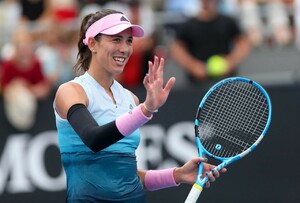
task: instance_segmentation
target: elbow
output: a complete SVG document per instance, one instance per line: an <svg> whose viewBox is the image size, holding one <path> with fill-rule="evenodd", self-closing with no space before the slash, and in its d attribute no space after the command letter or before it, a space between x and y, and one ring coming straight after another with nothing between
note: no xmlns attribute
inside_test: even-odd
<svg viewBox="0 0 300 203"><path fill-rule="evenodd" d="M83 140L82 140L85 145L92 151L94 152L98 152L102 150L100 147L95 145L95 144L88 142L87 142Z"/></svg>
<svg viewBox="0 0 300 203"><path fill-rule="evenodd" d="M94 153L96 153L102 150L101 148L93 146L88 146L90 150L91 149Z"/></svg>
<svg viewBox="0 0 300 203"><path fill-rule="evenodd" d="M84 143L91 151L95 152L95 153L100 151L106 148L107 147L109 147L104 145L99 145L99 142L98 144L85 142Z"/></svg>

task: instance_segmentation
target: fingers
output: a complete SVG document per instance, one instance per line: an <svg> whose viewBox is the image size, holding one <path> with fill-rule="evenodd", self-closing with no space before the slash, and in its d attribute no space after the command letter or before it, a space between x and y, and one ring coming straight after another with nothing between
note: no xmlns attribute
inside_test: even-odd
<svg viewBox="0 0 300 203"><path fill-rule="evenodd" d="M206 183L205 187L208 187L206 188L210 187L211 183L216 181L216 179L220 177L220 172L216 170L212 170L211 172L207 172L206 175L208 179L208 181Z"/></svg>
<svg viewBox="0 0 300 203"><path fill-rule="evenodd" d="M215 170L213 169L210 174L211 174L211 177L209 177L213 183L216 179L216 178L220 177L220 174L218 170Z"/></svg>
<svg viewBox="0 0 300 203"><path fill-rule="evenodd" d="M148 77L148 80L151 84L154 80L154 69L153 71L154 67L153 69L154 65L150 60L148 63L149 68L148 69L148 75L147 73Z"/></svg>
<svg viewBox="0 0 300 203"><path fill-rule="evenodd" d="M216 181L216 177L217 179L220 175L220 173L216 170L212 169L211 172L206 172L206 176L208 179L208 180L205 185L205 187L209 188L211 184L211 183Z"/></svg>
<svg viewBox="0 0 300 203"><path fill-rule="evenodd" d="M146 75L143 80L143 83L147 90L147 85L146 85L149 80L149 74L146 74Z"/></svg>
<svg viewBox="0 0 300 203"><path fill-rule="evenodd" d="M165 66L164 59L162 58L159 59L156 55L153 62L149 61L148 63L149 69L148 67L149 81L152 82L156 79L159 78L163 78L163 74L164 66Z"/></svg>
<svg viewBox="0 0 300 203"><path fill-rule="evenodd" d="M170 92L170 91L174 85L176 80L174 77L171 77L168 81L164 89L166 90L164 91Z"/></svg>
<svg viewBox="0 0 300 203"><path fill-rule="evenodd" d="M219 171L222 173L228 172L227 171L227 169L225 168L223 168Z"/></svg>
<svg viewBox="0 0 300 203"><path fill-rule="evenodd" d="M154 66L153 67L154 73L156 73L160 65L162 60L164 59L160 58L160 61L156 55L154 58Z"/></svg>
<svg viewBox="0 0 300 203"><path fill-rule="evenodd" d="M206 188L209 188L211 184L208 180L205 185Z"/></svg>
<svg viewBox="0 0 300 203"><path fill-rule="evenodd" d="M214 172L206 172L206 177L207 177L209 182L214 182L215 181L218 176L219 178L219 174L218 173L215 177L215 174L213 174L217 172L212 173Z"/></svg>
<svg viewBox="0 0 300 203"><path fill-rule="evenodd" d="M207 158L201 157L196 157L198 158L194 158L191 160L195 163L199 164L201 162L206 162L209 160Z"/></svg>
<svg viewBox="0 0 300 203"><path fill-rule="evenodd" d="M205 176L206 176L208 180L205 186L206 187L210 187L211 183L216 181L216 179L220 177L221 173L225 173L227 170L226 168L222 168L220 171L213 169L216 167L212 165L211 164L209 168L212 167L214 168L210 169L210 173L208 170L205 174Z"/></svg>
<svg viewBox="0 0 300 203"><path fill-rule="evenodd" d="M156 55L154 58L154 62L149 61L148 64L149 67L148 68L149 82L151 83L155 80L157 72L157 70L159 65L158 65L159 63L158 58Z"/></svg>
<svg viewBox="0 0 300 203"><path fill-rule="evenodd" d="M164 59L165 58L160 58L160 59L159 63L157 67L158 69L157 68L157 73L158 77L163 78L163 72L165 64ZM158 57L156 57L156 58L158 62Z"/></svg>
<svg viewBox="0 0 300 203"><path fill-rule="evenodd" d="M164 81L163 74L165 63L163 58L159 58L155 55L153 62L149 61L148 64L148 72L144 78L143 83L147 91L146 99L148 104L151 104L147 106L152 108L150 109L157 109L163 105L165 103L168 96L171 90L175 83L175 78L173 77L168 80L165 86L164 85Z"/></svg>
<svg viewBox="0 0 300 203"><path fill-rule="evenodd" d="M148 64L148 72L145 77L143 83L144 85L148 83L152 84L156 81L158 81L157 85L158 84L164 85L163 84L163 74L165 63L163 58L161 58L159 59L156 55L153 62L149 61ZM175 83L176 79L173 77L171 77L166 84L164 88L162 86L162 88L167 95L171 90Z"/></svg>

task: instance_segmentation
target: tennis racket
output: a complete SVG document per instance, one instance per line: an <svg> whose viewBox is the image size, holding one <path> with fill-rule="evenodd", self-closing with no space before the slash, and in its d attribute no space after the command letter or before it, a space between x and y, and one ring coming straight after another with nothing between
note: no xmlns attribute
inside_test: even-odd
<svg viewBox="0 0 300 203"><path fill-rule="evenodd" d="M205 95L198 108L195 120L195 134L199 157L210 156L221 162L214 170L219 170L236 161L242 158L254 149L260 142L265 135L270 125L272 109L270 99L267 93L262 86L255 82L246 78L234 77L222 80L213 86ZM200 162L197 178L185 202L186 203L195 203L199 197L208 179L207 176L202 178L203 164Z"/></svg>

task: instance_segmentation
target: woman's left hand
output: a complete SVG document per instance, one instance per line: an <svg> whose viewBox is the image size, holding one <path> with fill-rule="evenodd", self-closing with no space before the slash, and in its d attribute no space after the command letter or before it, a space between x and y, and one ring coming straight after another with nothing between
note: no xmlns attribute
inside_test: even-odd
<svg viewBox="0 0 300 203"><path fill-rule="evenodd" d="M146 98L144 102L145 108L151 112L153 112L158 109L165 103L172 88L175 82L175 78L173 77L170 78L164 88L164 69L165 65L163 57L159 59L156 55L154 58L154 62L153 63L149 61L149 66L148 73L145 77L143 83L145 87L147 92L146 94Z"/></svg>

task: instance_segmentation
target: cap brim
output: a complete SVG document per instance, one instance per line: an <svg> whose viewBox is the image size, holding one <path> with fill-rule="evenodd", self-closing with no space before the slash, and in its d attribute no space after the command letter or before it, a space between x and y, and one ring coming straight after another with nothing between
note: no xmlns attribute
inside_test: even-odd
<svg viewBox="0 0 300 203"><path fill-rule="evenodd" d="M115 35L129 28L133 29L132 30L132 36L137 37L142 37L144 36L144 32L143 28L137 25L124 24L120 24L115 26L114 26L102 31L101 33L107 35Z"/></svg>

